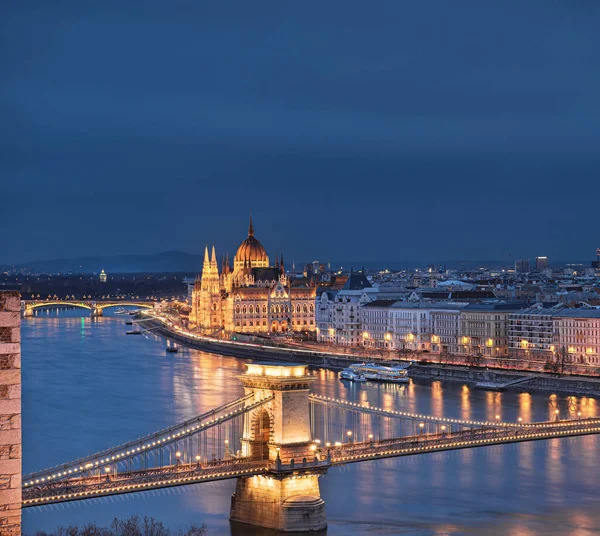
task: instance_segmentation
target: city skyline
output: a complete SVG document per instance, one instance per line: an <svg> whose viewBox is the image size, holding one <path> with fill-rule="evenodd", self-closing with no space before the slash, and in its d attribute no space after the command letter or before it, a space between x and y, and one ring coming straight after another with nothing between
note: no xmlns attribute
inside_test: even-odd
<svg viewBox="0 0 600 536"><path fill-rule="evenodd" d="M250 209L254 212L264 242L275 252L294 244L287 258L357 259L505 259L546 254L550 259L584 259L599 245L595 220L599 162L595 151L600 137L597 99L600 83L593 52L600 47L595 7L506 2L501 6L435 3L435 19L429 7L389 4L367 11L358 2L304 9L280 5L257 10L239 2L233 8L192 6L165 11L160 3L146 3L143 12L102 5L92 9L68 2L51 9L33 4L9 6L0 24L6 43L0 104L3 114L0 196L17 200L3 207L3 262L12 263L71 256L157 253L168 250L199 252L209 237L221 249L234 243ZM17 211L22 215L17 226L6 227Z"/></svg>

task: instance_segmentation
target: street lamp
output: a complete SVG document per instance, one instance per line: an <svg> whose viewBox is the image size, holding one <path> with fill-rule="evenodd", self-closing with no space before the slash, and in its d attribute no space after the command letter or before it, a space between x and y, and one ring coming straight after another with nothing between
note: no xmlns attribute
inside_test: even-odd
<svg viewBox="0 0 600 536"><path fill-rule="evenodd" d="M201 455L200 457L200 455L196 455L196 457L195 457L198 467L200 466Z"/></svg>
<svg viewBox="0 0 600 536"><path fill-rule="evenodd" d="M581 419L581 415L582 415L581 411L578 411L577 414L578 418Z"/></svg>
<svg viewBox="0 0 600 536"><path fill-rule="evenodd" d="M521 424L523 420L522 417L518 417L518 422Z"/></svg>
<svg viewBox="0 0 600 536"><path fill-rule="evenodd" d="M347 431L348 442L350 443L351 441L352 435L352 431Z"/></svg>
<svg viewBox="0 0 600 536"><path fill-rule="evenodd" d="M177 465L179 465L180 464L181 452L179 451L178 450L175 454L177 461Z"/></svg>
<svg viewBox="0 0 600 536"><path fill-rule="evenodd" d="M557 420L558 422L559 418L559 410L557 409L554 411L555 415L555 420Z"/></svg>

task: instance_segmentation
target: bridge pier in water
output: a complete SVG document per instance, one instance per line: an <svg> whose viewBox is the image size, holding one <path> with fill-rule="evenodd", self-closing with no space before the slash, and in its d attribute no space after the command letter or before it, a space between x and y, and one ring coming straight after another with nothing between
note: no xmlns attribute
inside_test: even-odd
<svg viewBox="0 0 600 536"><path fill-rule="evenodd" d="M310 468L311 464L316 461L314 445L311 449L309 390L313 378L307 374L307 367L303 365L263 363L248 364L248 372L240 378L244 386L246 395L252 395L246 403L247 406L268 398L272 400L245 416L241 456L268 459L272 464L272 468L267 474L238 478L236 490L231 499L230 521L288 532L311 532L325 530L327 525L324 501L320 498L318 477L326 471L326 467Z"/></svg>

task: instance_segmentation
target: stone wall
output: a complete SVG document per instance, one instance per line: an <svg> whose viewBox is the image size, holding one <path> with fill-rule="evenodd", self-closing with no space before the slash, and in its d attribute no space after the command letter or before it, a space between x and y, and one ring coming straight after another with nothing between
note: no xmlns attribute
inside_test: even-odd
<svg viewBox="0 0 600 536"><path fill-rule="evenodd" d="M21 371L20 340L20 294L15 291L0 291L0 535L5 536L21 535Z"/></svg>

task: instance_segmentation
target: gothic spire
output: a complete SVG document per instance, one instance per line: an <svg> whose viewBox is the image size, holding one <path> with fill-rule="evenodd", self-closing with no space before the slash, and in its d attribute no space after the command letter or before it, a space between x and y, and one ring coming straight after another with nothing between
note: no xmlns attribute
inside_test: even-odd
<svg viewBox="0 0 600 536"><path fill-rule="evenodd" d="M216 266L216 256L214 244L212 247L211 262L213 264Z"/></svg>
<svg viewBox="0 0 600 536"><path fill-rule="evenodd" d="M209 258L208 247L206 244L205 248L204 259L204 263L208 264L209 262Z"/></svg>
<svg viewBox="0 0 600 536"><path fill-rule="evenodd" d="M254 234L253 224L252 219L252 215L250 212L250 217L248 234L249 236L253 236Z"/></svg>

